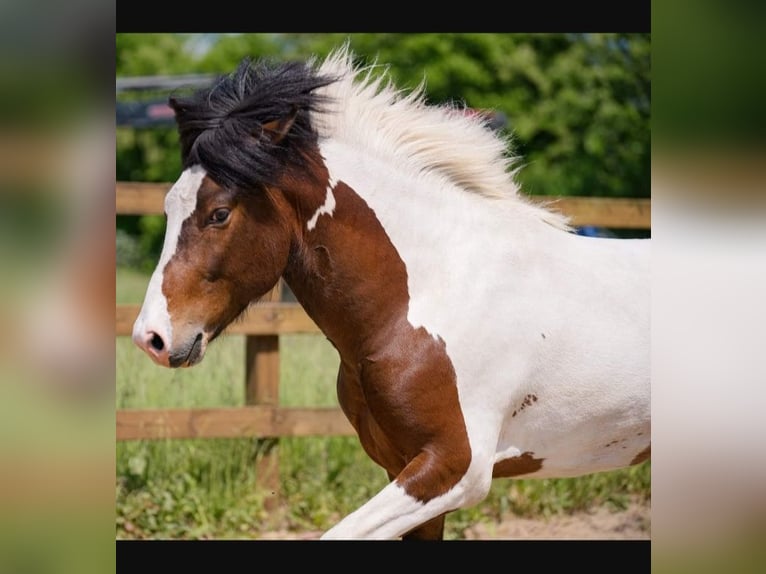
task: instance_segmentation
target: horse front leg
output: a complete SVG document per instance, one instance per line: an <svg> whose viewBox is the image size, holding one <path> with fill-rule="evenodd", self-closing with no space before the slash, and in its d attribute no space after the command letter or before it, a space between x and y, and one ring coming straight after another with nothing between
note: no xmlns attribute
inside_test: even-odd
<svg viewBox="0 0 766 574"><path fill-rule="evenodd" d="M456 375L442 341L433 338L424 329L405 339L407 353L403 353L403 343L396 337L388 339L388 345L369 353L360 361L348 362L340 382L341 405L359 434L362 444L369 455L395 478L370 500L325 533L322 539L351 539L442 538L445 513L482 500L490 488L493 461L485 459L493 450L495 442L490 441L491 449L480 438L482 456L473 453L458 393Z"/></svg>
<svg viewBox="0 0 766 574"><path fill-rule="evenodd" d="M425 523L406 533L402 537L403 540L443 540L444 536L444 530L446 514L443 514ZM389 480L394 480L397 475L388 472Z"/></svg>
<svg viewBox="0 0 766 574"><path fill-rule="evenodd" d="M437 457L431 452L424 451L410 462L396 478L365 504L342 520L323 535L321 539L395 539L402 537L409 539L439 539L443 536L444 515L453 510L477 502L486 496L491 480L491 464L485 473L468 472L470 459L456 460L454 456Z"/></svg>
<svg viewBox="0 0 766 574"><path fill-rule="evenodd" d="M444 536L444 527L446 514L443 514L435 518L410 531L402 536L402 540L443 540Z"/></svg>

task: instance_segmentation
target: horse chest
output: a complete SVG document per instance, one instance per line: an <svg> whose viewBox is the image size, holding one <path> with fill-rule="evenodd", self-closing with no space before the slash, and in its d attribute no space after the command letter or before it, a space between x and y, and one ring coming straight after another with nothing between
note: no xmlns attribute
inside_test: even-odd
<svg viewBox="0 0 766 574"><path fill-rule="evenodd" d="M392 338L388 345L358 360L343 359L338 378L337 391L340 405L357 431L366 450L390 472L398 472L410 460L426 449L449 450L469 450L468 438L458 394L455 371L445 351L443 342L428 335L424 329L410 329Z"/></svg>

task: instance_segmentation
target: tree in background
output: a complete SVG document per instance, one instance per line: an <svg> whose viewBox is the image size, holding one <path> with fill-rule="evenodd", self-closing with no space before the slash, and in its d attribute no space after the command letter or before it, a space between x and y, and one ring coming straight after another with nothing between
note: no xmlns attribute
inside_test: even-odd
<svg viewBox="0 0 766 574"><path fill-rule="evenodd" d="M477 108L486 108L503 112L509 119L508 129L513 137L515 150L508 150L521 156L524 166L519 175L523 190L532 194L617 197L650 197L650 38L648 34L357 34L351 35L351 46L367 62L375 60L388 66L396 82L403 87L415 87L425 78L428 99L434 103L453 101ZM289 35L289 43L296 57L328 52L347 37L341 34L310 35Z"/></svg>
<svg viewBox="0 0 766 574"><path fill-rule="evenodd" d="M378 63L385 66L398 86L410 90L424 81L428 100L432 103L452 102L503 113L508 119L506 130L513 137L510 152L521 157L522 168L517 177L524 191L532 194L618 197L650 197L650 36L646 34L591 34L400 33L310 34L117 34L117 76L202 73L219 74L231 72L244 56L289 59L321 58L348 39L361 64ZM181 167L176 134L172 127L135 130L120 128L117 135L117 179L137 181L174 181ZM118 227L143 237L143 250L158 253L164 224L149 216L133 221L118 217Z"/></svg>

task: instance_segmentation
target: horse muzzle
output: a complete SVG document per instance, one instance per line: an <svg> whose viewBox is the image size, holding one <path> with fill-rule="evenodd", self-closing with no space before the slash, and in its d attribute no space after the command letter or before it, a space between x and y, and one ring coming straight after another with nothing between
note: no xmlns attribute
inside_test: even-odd
<svg viewBox="0 0 766 574"><path fill-rule="evenodd" d="M200 362L204 356L207 345L208 339L202 331L184 339L182 344L171 347L167 337L154 330L149 329L145 330L134 330L132 339L134 343L148 355L158 365L171 368L190 367Z"/></svg>

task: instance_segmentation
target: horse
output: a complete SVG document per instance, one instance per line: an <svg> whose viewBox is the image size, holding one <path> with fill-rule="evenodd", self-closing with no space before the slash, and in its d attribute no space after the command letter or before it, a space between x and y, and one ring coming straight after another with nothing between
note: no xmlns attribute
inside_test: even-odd
<svg viewBox="0 0 766 574"><path fill-rule="evenodd" d="M489 129L481 115L462 113L457 103L429 104L422 84L411 90L398 90L388 70L358 63L347 44L325 56L286 62L245 58L232 73L191 94L171 96L183 162L182 172L165 197L167 227L161 254L133 329L132 340L160 366L175 368L199 364L210 342L283 279L338 353L337 398L368 456L386 471L390 482L365 503L324 532L322 539L443 539L446 514L482 502L496 477L569 477L627 467L650 459L650 340L649 239L594 238L577 235L566 217L520 193L517 163L503 135Z"/></svg>

